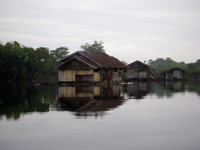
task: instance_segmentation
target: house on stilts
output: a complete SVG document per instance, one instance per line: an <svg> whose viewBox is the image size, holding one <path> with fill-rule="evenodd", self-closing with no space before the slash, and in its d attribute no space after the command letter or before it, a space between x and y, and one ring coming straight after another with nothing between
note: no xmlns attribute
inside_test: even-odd
<svg viewBox="0 0 200 150"><path fill-rule="evenodd" d="M97 82L106 81L117 82L121 82L124 70L126 67L122 62L115 58L105 53L101 52L76 51L78 52L73 53L70 55L64 58L59 62L61 63L58 69L58 81L61 82L81 83L88 82Z"/></svg>
<svg viewBox="0 0 200 150"><path fill-rule="evenodd" d="M153 79L153 77L151 73L151 70L153 69L148 68L150 67L141 62L137 60L138 61L136 61L132 63L127 65L127 69L126 78L127 81L144 80Z"/></svg>
<svg viewBox="0 0 200 150"><path fill-rule="evenodd" d="M184 77L184 73L186 72L182 69L178 68L173 68L163 73L164 79L167 80L182 80Z"/></svg>

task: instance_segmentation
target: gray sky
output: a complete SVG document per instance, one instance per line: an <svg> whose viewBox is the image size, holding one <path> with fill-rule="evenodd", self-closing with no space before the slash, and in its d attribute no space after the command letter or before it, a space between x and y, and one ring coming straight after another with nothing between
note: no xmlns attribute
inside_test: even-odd
<svg viewBox="0 0 200 150"><path fill-rule="evenodd" d="M24 45L36 48L37 47L43 46L54 49L61 46L67 46L71 53L81 49L79 47L85 43L93 44L94 40L103 41L107 53L119 59L130 63L136 60L144 61L145 60L170 57L177 61L193 62L200 58L200 0L0 0L0 41L4 43L8 41L17 41Z"/></svg>

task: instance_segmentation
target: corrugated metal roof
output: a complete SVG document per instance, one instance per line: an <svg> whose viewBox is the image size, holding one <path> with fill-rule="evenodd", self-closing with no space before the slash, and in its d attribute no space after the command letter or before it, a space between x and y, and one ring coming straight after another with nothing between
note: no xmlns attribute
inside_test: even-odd
<svg viewBox="0 0 200 150"><path fill-rule="evenodd" d="M185 72L183 69L175 67L176 68L172 68L168 70L165 72L164 71L164 75L166 73L172 73L172 72L177 70L183 72Z"/></svg>
<svg viewBox="0 0 200 150"><path fill-rule="evenodd" d="M125 68L126 66L120 61L116 58L108 55L108 54L101 52L94 52L82 51L78 51L68 56L61 60L61 62L64 62L68 59L72 57L79 57L83 60L88 63L92 63L90 64L98 68L104 67L109 68Z"/></svg>
<svg viewBox="0 0 200 150"><path fill-rule="evenodd" d="M109 56L108 54L101 52L93 52L81 51L80 53L87 57L88 58L92 60L98 64L99 64L103 67L108 67L108 68L110 67L123 68L126 66L123 63L116 58L112 56Z"/></svg>
<svg viewBox="0 0 200 150"><path fill-rule="evenodd" d="M139 70L147 70L150 68L148 66L141 62L137 60L137 61L134 62L128 65L128 66L130 69Z"/></svg>

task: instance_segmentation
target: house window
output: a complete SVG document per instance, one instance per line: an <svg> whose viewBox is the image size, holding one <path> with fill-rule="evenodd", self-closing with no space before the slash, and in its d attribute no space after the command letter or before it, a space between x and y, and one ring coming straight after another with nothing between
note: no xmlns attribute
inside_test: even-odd
<svg viewBox="0 0 200 150"><path fill-rule="evenodd" d="M99 72L99 69L94 69L94 72Z"/></svg>
<svg viewBox="0 0 200 150"><path fill-rule="evenodd" d="M114 68L114 72L117 72L117 68Z"/></svg>

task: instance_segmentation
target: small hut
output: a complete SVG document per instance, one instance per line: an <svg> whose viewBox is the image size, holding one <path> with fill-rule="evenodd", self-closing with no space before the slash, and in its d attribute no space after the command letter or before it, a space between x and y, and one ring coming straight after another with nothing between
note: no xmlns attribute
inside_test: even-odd
<svg viewBox="0 0 200 150"><path fill-rule="evenodd" d="M185 71L179 68L173 68L163 73L165 81L166 80L182 80L184 76Z"/></svg>
<svg viewBox="0 0 200 150"><path fill-rule="evenodd" d="M147 79L151 78L151 71L149 67L143 63L137 60L137 61L134 62L128 65L127 70L127 81L140 80L149 80Z"/></svg>

